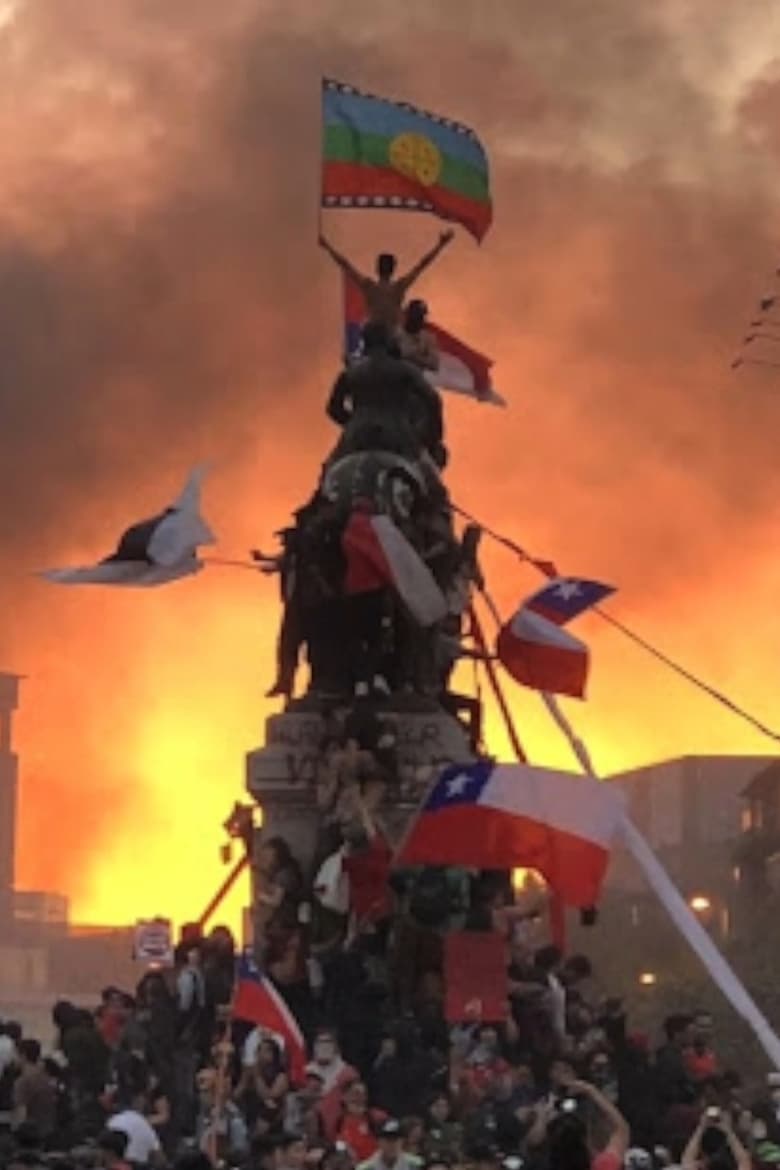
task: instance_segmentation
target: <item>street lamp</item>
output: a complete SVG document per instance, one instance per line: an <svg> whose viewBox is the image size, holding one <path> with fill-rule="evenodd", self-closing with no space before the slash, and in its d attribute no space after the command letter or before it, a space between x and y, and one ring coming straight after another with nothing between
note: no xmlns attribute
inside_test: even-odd
<svg viewBox="0 0 780 1170"><path fill-rule="evenodd" d="M691 897L689 901L689 905L694 912L698 914L704 914L710 911L712 907L711 899L705 895L698 894Z"/></svg>

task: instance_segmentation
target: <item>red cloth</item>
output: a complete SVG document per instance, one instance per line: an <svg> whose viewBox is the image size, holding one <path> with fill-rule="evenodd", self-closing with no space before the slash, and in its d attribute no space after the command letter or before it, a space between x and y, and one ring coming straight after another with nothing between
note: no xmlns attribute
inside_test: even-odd
<svg viewBox="0 0 780 1170"><path fill-rule="evenodd" d="M366 848L344 857L343 868L349 879L350 887L350 907L360 921L379 922L392 912L392 896L388 881L393 853L381 833L376 833Z"/></svg>
<svg viewBox="0 0 780 1170"><path fill-rule="evenodd" d="M270 979L260 973L250 956L244 956L240 959L232 1009L233 1018L244 1021L265 1029L281 1039L293 1084L298 1085L303 1084L306 1059L305 1042L297 1021L285 1000Z"/></svg>
<svg viewBox="0 0 780 1170"><path fill-rule="evenodd" d="M362 1116L348 1113L344 1114L338 1126L335 1137L347 1144L354 1155L356 1163L360 1163L369 1159L377 1151L378 1143L372 1128L385 1120L386 1115L380 1111L371 1110Z"/></svg>
<svg viewBox="0 0 780 1170"><path fill-rule="evenodd" d="M326 1139L330 1142L334 1141L342 1110L342 1100L344 1089L353 1081L359 1079L359 1074L357 1070L348 1064L344 1063L335 1080L328 1089L324 1091L318 1102L317 1107Z"/></svg>
<svg viewBox="0 0 780 1170"><path fill-rule="evenodd" d="M717 1075L718 1069L716 1056L710 1049L703 1052L697 1052L694 1048L689 1048L683 1054L686 1070L693 1081L698 1082L705 1080Z"/></svg>
<svg viewBox="0 0 780 1170"><path fill-rule="evenodd" d="M448 1022L476 1021L499 1022L506 1020L508 1012L507 943L499 933L453 932L445 936L445 962L444 966L446 990L445 1015Z"/></svg>
<svg viewBox="0 0 780 1170"><path fill-rule="evenodd" d="M606 1149L594 1157L591 1162L591 1170L623 1170L623 1163L621 1158L612 1150Z"/></svg>
<svg viewBox="0 0 780 1170"><path fill-rule="evenodd" d="M475 1100L480 1100L484 1097L499 1078L510 1071L510 1065L501 1058L497 1058L488 1064L478 1064L468 1067L464 1074L464 1080L470 1093Z"/></svg>

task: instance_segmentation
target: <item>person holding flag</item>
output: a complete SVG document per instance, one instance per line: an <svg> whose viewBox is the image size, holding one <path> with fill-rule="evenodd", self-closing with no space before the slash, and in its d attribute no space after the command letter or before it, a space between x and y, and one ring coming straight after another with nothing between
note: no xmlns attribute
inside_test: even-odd
<svg viewBox="0 0 780 1170"><path fill-rule="evenodd" d="M417 262L404 276L396 277L397 258L389 253L381 253L376 260L376 278L363 274L343 255L334 248L322 233L319 237L319 244L363 294L367 322L383 325L394 334L400 329L404 301L410 288L454 238L454 232L449 229L442 232L436 245Z"/></svg>

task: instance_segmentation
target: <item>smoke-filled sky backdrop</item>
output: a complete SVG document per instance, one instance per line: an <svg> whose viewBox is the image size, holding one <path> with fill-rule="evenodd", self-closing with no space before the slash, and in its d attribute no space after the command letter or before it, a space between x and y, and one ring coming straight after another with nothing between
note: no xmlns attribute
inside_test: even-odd
<svg viewBox="0 0 780 1170"><path fill-rule="evenodd" d="M780 215L780 11L771 0L601 0L540 5L529 0L432 0L368 6L355 0L0 0L0 536L4 555L0 666L26 674L17 736L23 785L17 874L20 884L68 891L78 918L109 922L162 911L196 916L219 879L220 824L242 785L243 751L261 742L279 610L275 582L225 568L159 592L59 589L34 579L33 570L102 556L123 526L170 499L193 462L211 460L204 507L228 557L264 545L309 493L334 434L322 408L339 359L339 280L316 246L320 78L324 74L458 118L476 127L491 156L496 223L480 249L464 233L420 286L437 320L495 358L496 385L512 404L507 413L448 398L449 483L456 501L565 569L619 585L611 610L772 722L780 723L780 563L778 559L780 382L764 368L728 369L757 298L772 287ZM590 702L571 711L603 772L682 753L765 752L772 747L592 618L577 625L594 652ZM326 215L332 238L365 266L384 248L410 262L440 230L432 217L345 211ZM536 697L509 686L519 726L534 761L570 763ZM505 552L491 551L485 568L505 612L536 582ZM492 747L508 751L497 720L489 720Z"/></svg>

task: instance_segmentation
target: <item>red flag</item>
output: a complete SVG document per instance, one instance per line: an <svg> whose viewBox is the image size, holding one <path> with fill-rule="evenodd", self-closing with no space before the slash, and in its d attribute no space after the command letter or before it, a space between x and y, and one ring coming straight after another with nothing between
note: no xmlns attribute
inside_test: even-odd
<svg viewBox="0 0 780 1170"><path fill-rule="evenodd" d="M502 936L496 933L456 932L445 936L444 968L446 989L445 1012L447 1022L502 1022L508 1017L508 955L506 943Z"/></svg>
<svg viewBox="0 0 780 1170"><path fill-rule="evenodd" d="M239 961L232 1011L234 1018L252 1023L272 1034L283 1049L286 1057L292 1083L298 1085L303 1083L305 1075L306 1056L305 1043L297 1021L283 999L270 980L259 971L251 956L244 954Z"/></svg>
<svg viewBox="0 0 780 1170"><path fill-rule="evenodd" d="M516 681L532 689L584 699L589 669L589 651L585 644L552 622L522 607L503 627L498 636L496 649L499 660Z"/></svg>

